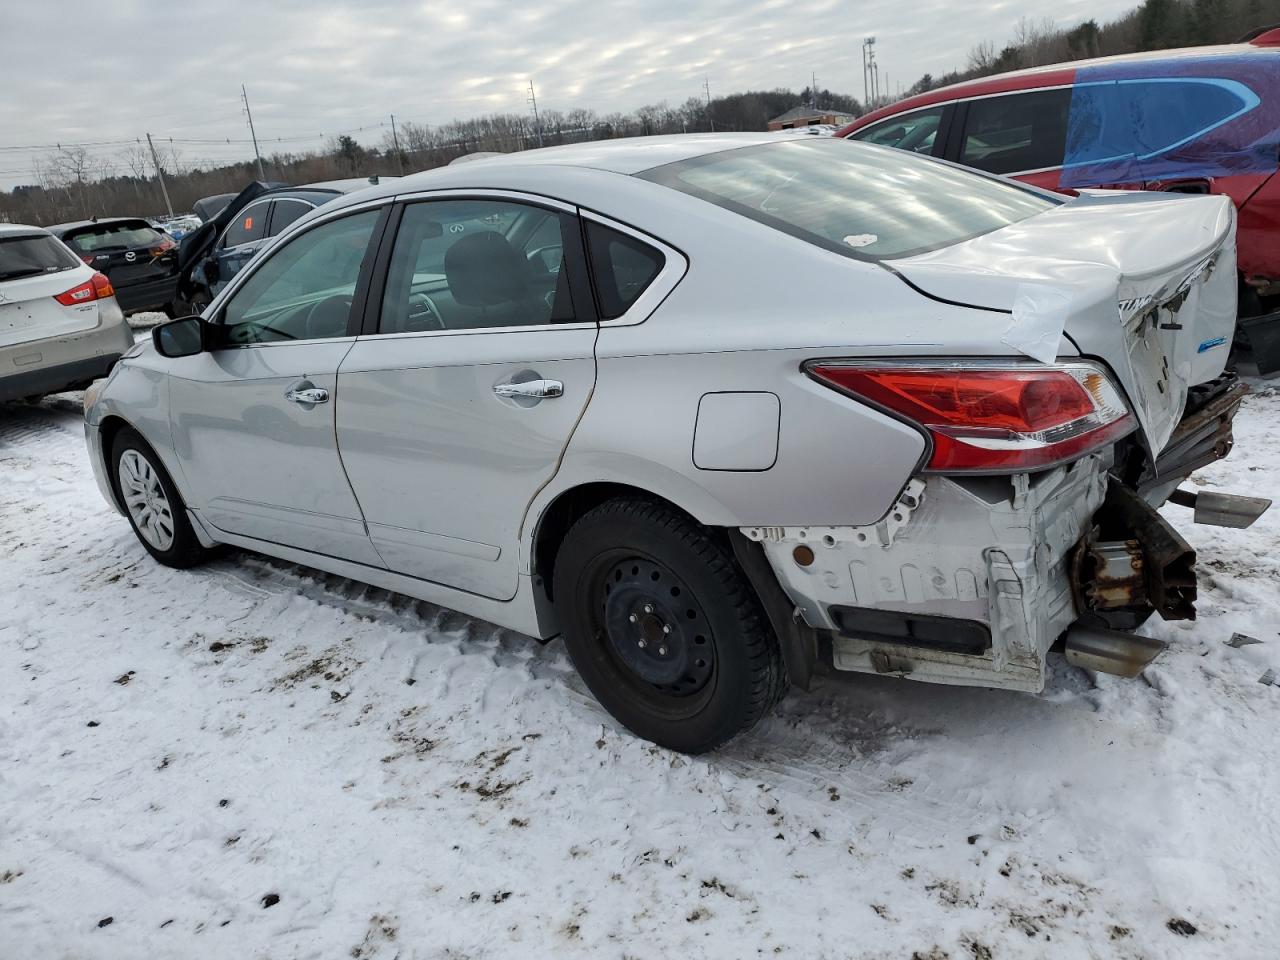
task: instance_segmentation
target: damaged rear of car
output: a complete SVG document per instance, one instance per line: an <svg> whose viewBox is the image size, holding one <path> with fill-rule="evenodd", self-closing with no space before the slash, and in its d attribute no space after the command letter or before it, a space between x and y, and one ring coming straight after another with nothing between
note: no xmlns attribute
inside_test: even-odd
<svg viewBox="0 0 1280 960"><path fill-rule="evenodd" d="M1246 527L1270 501L1220 495L1209 503L1177 488L1196 469L1230 451L1232 420L1247 388L1224 372L1236 313L1234 210L1228 198L1098 193L1007 216L1007 223L952 243L944 232L966 216L932 207L934 249L896 255L894 225L868 233L837 200L820 210L785 176L765 200L748 199L726 175L723 194L705 177L688 190L825 247L876 260L940 310L907 357L835 355L811 359L802 366L810 379L912 426L926 439L926 453L893 507L876 523L863 526L745 526L740 531L761 549L812 637L800 641L814 657L818 636L829 635L834 667L935 681L1039 691L1045 682L1045 654L1061 641L1073 663L1133 677L1162 649L1160 643L1130 632L1155 612L1167 620L1195 618L1195 551L1156 510L1169 499L1196 509L1195 520ZM962 325L975 310L1004 331L983 357ZM912 183L914 163L903 158L902 184ZM968 198L976 210L992 202L974 190Z"/></svg>

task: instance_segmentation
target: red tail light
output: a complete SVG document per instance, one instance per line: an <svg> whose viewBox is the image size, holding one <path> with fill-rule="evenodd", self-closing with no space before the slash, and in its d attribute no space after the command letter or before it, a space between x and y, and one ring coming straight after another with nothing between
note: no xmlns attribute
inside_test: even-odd
<svg viewBox="0 0 1280 960"><path fill-rule="evenodd" d="M54 297L61 304L67 306L73 306L91 302L109 297L114 295L114 290L108 278L100 272L95 272L89 280Z"/></svg>
<svg viewBox="0 0 1280 960"><path fill-rule="evenodd" d="M83 255L79 258L87 265L92 265L95 259L95 255Z"/></svg>
<svg viewBox="0 0 1280 960"><path fill-rule="evenodd" d="M1008 473L1052 467L1112 442L1129 432L1135 425L1120 394L1101 367L1087 362L1046 365L1000 362L928 362L893 364L834 360L812 362L805 368L813 378L859 399L863 399L922 428L932 440L932 452L926 467L929 471Z"/></svg>

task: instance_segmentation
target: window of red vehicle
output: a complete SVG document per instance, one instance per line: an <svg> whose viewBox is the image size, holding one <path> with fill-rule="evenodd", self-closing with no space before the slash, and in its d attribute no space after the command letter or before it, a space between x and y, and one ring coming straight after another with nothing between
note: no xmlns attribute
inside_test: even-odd
<svg viewBox="0 0 1280 960"><path fill-rule="evenodd" d="M928 155L934 154L934 146L944 107L936 106L892 117L856 131L849 138L853 139Z"/></svg>
<svg viewBox="0 0 1280 960"><path fill-rule="evenodd" d="M959 163L996 174L1019 173L1061 166L1063 162L1072 94L1070 87L986 97L969 102Z"/></svg>

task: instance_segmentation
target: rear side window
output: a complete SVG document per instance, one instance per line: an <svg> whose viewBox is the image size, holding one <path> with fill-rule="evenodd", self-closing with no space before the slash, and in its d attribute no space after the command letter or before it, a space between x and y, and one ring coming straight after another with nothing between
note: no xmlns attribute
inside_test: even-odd
<svg viewBox="0 0 1280 960"><path fill-rule="evenodd" d="M715 153L650 169L638 176L705 200L800 239L852 258L874 260L904 257L951 245L1015 223L1057 206L1062 201L1017 184L976 174L932 159L839 138L808 138L781 141Z"/></svg>
<svg viewBox="0 0 1280 960"><path fill-rule="evenodd" d="M1204 78L1171 78L1078 84L1071 103L1071 123L1066 162L1076 164L1130 157L1145 160L1201 136L1257 104L1257 97L1239 82Z"/></svg>
<svg viewBox="0 0 1280 960"><path fill-rule="evenodd" d="M33 235L9 237L0 235L0 282L44 274L60 272L80 266L81 262L57 239L49 235Z"/></svg>
<svg viewBox="0 0 1280 960"><path fill-rule="evenodd" d="M268 203L251 205L240 211L227 228L224 237L224 247L232 247L261 239L266 235Z"/></svg>
<svg viewBox="0 0 1280 960"><path fill-rule="evenodd" d="M600 316L604 320L615 319L626 312L662 269L665 259L659 250L622 232L592 221L587 221L586 230L588 253L594 276Z"/></svg>
<svg viewBox="0 0 1280 960"><path fill-rule="evenodd" d="M311 204L295 199L281 199L275 201L272 213L271 230L271 235L275 236L279 234L288 226L309 212L313 209Z"/></svg>
<svg viewBox="0 0 1280 960"><path fill-rule="evenodd" d="M64 240L77 251L86 253L128 249L159 244L164 238L161 233L142 221L128 221L119 223L103 224L88 228L80 229L66 236Z"/></svg>
<svg viewBox="0 0 1280 960"><path fill-rule="evenodd" d="M940 106L905 114L875 123L850 135L850 139L907 150L927 155L932 154L944 107Z"/></svg>
<svg viewBox="0 0 1280 960"><path fill-rule="evenodd" d="M1004 174L1057 167L1063 162L1072 91L1064 88L990 97L971 101L968 105L960 163L991 173Z"/></svg>
<svg viewBox="0 0 1280 960"><path fill-rule="evenodd" d="M446 330L488 329L572 322L576 317L567 258L578 229L574 216L506 199L440 199L413 203L404 210L387 272L379 329L381 333L416 333Z"/></svg>

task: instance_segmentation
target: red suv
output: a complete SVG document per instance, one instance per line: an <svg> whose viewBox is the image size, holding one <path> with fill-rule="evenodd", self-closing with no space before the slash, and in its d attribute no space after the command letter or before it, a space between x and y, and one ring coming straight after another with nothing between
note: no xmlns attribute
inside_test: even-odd
<svg viewBox="0 0 1280 960"><path fill-rule="evenodd" d="M1238 44L1132 54L1023 70L942 87L871 112L840 130L836 135L923 153L1068 194L1086 186L1222 194L1232 198L1238 212L1238 265L1243 283L1241 315L1262 315L1267 299L1280 295L1280 177L1275 177L1280 152L1280 28L1268 28ZM1245 321L1260 368L1280 369L1280 319Z"/></svg>

